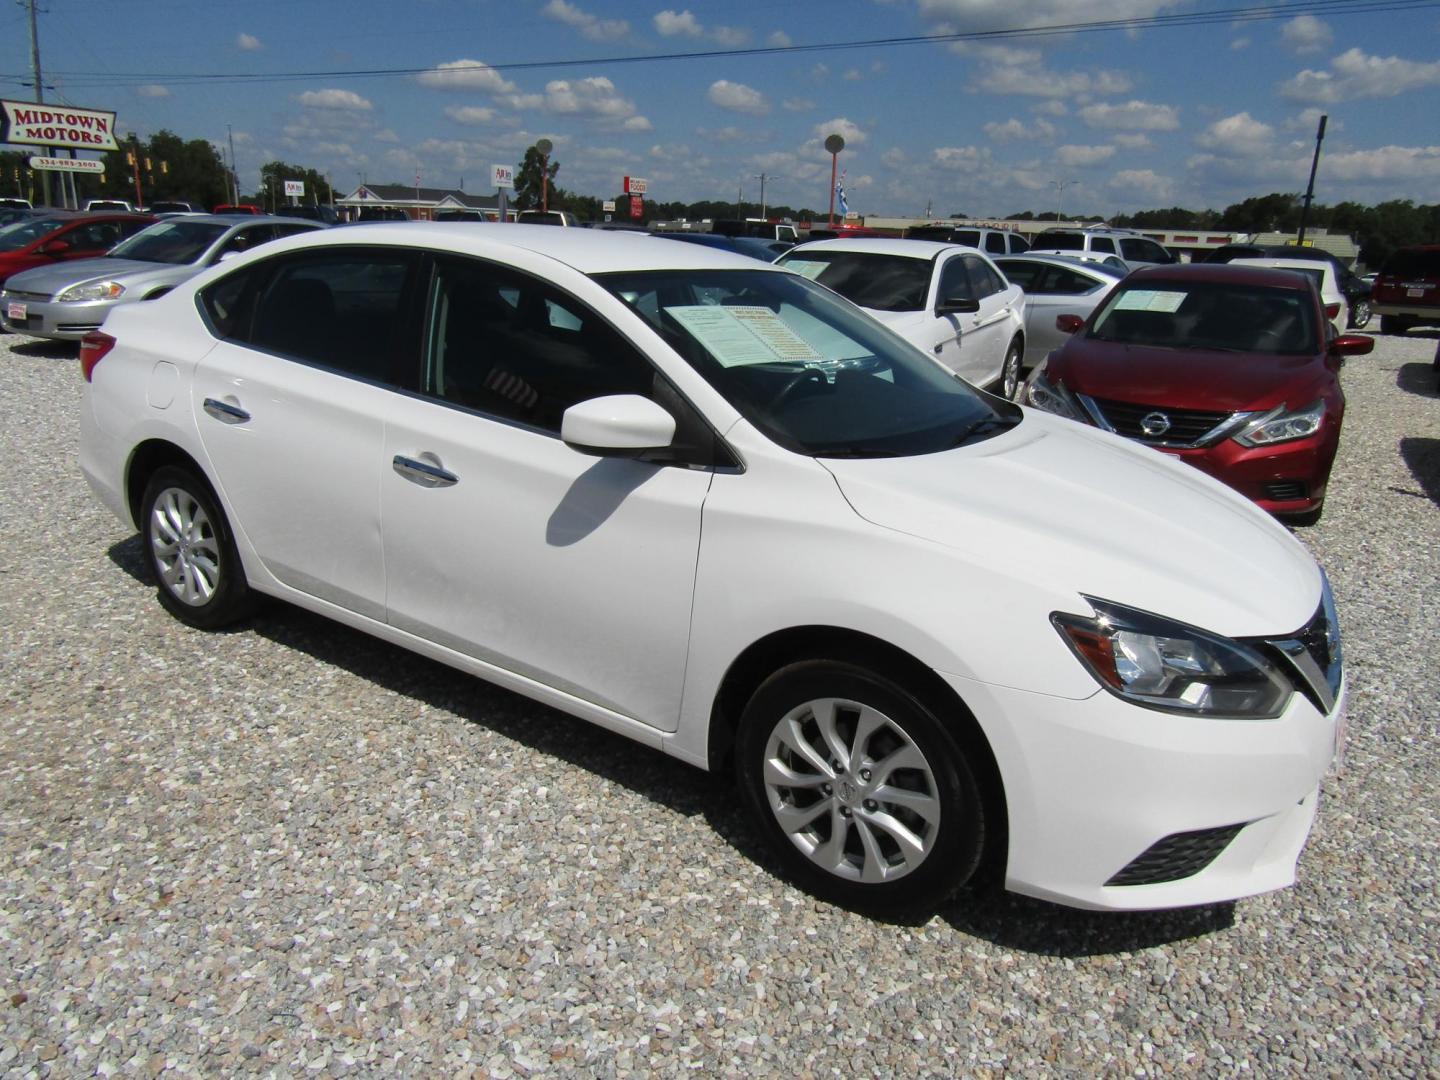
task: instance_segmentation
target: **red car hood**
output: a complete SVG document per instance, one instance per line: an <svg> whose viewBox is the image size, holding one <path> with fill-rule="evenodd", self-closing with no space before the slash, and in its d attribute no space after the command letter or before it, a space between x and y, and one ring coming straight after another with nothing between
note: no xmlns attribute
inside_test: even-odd
<svg viewBox="0 0 1440 1080"><path fill-rule="evenodd" d="M1048 359L1045 376L1051 381L1062 381L1070 391L1104 399L1216 412L1268 409L1288 401L1292 406L1315 398L1334 376L1320 356L1289 356L1136 346L1092 340L1076 336Z"/></svg>

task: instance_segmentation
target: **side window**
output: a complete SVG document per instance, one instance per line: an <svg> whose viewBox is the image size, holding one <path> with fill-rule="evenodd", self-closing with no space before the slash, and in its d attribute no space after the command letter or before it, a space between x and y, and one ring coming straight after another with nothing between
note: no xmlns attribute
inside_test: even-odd
<svg viewBox="0 0 1440 1080"><path fill-rule="evenodd" d="M1089 292L1097 287L1097 283L1089 277L1065 267L1052 267L1046 279L1043 291L1058 295L1081 295Z"/></svg>
<svg viewBox="0 0 1440 1080"><path fill-rule="evenodd" d="M1004 287L998 278L984 261L973 256L966 256L961 260L965 264L970 283L970 294L976 299L982 299L1001 291Z"/></svg>
<svg viewBox="0 0 1440 1080"><path fill-rule="evenodd" d="M974 247L979 245L979 230L956 230L952 233L951 242L961 245Z"/></svg>
<svg viewBox="0 0 1440 1080"><path fill-rule="evenodd" d="M966 260L962 258L951 258L942 269L937 300L941 300L979 298L974 291L966 266Z"/></svg>
<svg viewBox="0 0 1440 1080"><path fill-rule="evenodd" d="M1099 237L1098 236L1090 238L1090 251L1108 254L1115 254L1116 250L1115 245L1113 240L1107 237Z"/></svg>
<svg viewBox="0 0 1440 1080"><path fill-rule="evenodd" d="M242 253L269 240L274 238L274 226L264 225L239 230L226 240L216 254L216 259L230 253Z"/></svg>
<svg viewBox="0 0 1440 1080"><path fill-rule="evenodd" d="M316 230L300 225L278 225L273 227L275 235L274 238L279 239L303 233L312 232Z"/></svg>
<svg viewBox="0 0 1440 1080"><path fill-rule="evenodd" d="M1005 238L1003 234L996 232L990 232L985 235L985 251L997 254L1006 254Z"/></svg>
<svg viewBox="0 0 1440 1080"><path fill-rule="evenodd" d="M398 380L397 363L406 361L414 351L406 340L408 300L414 261L408 253L391 250L342 249L298 258L281 258L268 264L269 273L256 298L249 344L255 347L364 378L385 382Z"/></svg>
<svg viewBox="0 0 1440 1080"><path fill-rule="evenodd" d="M248 343L259 280L263 275L254 267L241 272L231 274L205 289L199 298L213 333L220 339Z"/></svg>
<svg viewBox="0 0 1440 1080"><path fill-rule="evenodd" d="M73 250L88 250L107 249L118 243L121 238L120 222L114 221L93 222L78 226L62 238L69 243Z"/></svg>
<svg viewBox="0 0 1440 1080"><path fill-rule="evenodd" d="M1013 254L1019 254L1028 251L1030 246L1028 242L1021 236L1017 233L1012 233L1008 235L1009 251Z"/></svg>
<svg viewBox="0 0 1440 1080"><path fill-rule="evenodd" d="M604 395L635 394L655 398L656 374L650 363L598 315L545 282L488 264L457 260L440 261L433 293L430 344L425 363L424 391L442 400L558 434L564 410L579 402Z"/></svg>
<svg viewBox="0 0 1440 1080"><path fill-rule="evenodd" d="M1042 273L1046 268L1044 264L1028 262L1013 261L1002 264L1001 268L1010 282L1021 287L1025 292L1044 292L1043 285L1037 288L1037 283L1041 278Z"/></svg>

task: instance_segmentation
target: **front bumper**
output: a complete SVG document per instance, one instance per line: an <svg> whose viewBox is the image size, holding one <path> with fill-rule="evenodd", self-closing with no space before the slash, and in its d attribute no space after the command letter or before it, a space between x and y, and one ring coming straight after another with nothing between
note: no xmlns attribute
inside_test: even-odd
<svg viewBox="0 0 1440 1080"><path fill-rule="evenodd" d="M62 303L48 299L37 299L28 294L15 295L8 291L0 295L0 322L8 332L52 339L79 340L87 333L98 329L117 302L113 300L88 302ZM25 311L25 318L11 318L11 312L20 308Z"/></svg>
<svg viewBox="0 0 1440 1080"><path fill-rule="evenodd" d="M1178 458L1233 488L1268 512L1278 515L1303 513L1317 508L1324 500L1339 441L1339 425L1328 416L1322 430L1313 437L1268 446L1246 447L1230 438L1210 447L1165 449L1160 451Z"/></svg>
<svg viewBox="0 0 1440 1080"><path fill-rule="evenodd" d="M943 675L976 716L991 745L1004 783L1010 827L1005 887L1016 892L1093 910L1143 910L1215 903L1290 886L1316 811L1319 784L1340 748L1347 698L1344 686L1328 716L1297 692L1282 717L1262 721L1220 720L1174 715L1136 707L1103 691L1078 702ZM1106 884L1168 838L1240 826L1215 855L1187 877L1144 884Z"/></svg>

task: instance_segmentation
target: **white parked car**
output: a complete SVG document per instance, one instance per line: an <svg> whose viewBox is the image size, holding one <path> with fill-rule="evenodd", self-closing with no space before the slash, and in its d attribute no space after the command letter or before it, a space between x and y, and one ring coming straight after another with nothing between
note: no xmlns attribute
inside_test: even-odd
<svg viewBox="0 0 1440 1080"><path fill-rule="evenodd" d="M1346 333L1350 320L1349 304L1341 288L1333 265L1328 261L1317 259L1272 257L1232 258L1230 265L1274 268L1291 270L1311 277L1320 296L1325 315L1332 325L1337 336Z"/></svg>
<svg viewBox="0 0 1440 1080"><path fill-rule="evenodd" d="M1058 329L1055 316L1074 313L1086 319L1126 274L1126 270L1090 260L1066 256L1026 255L997 257L996 264L1010 282L1021 287L1025 294L1025 343L1024 366L1027 371L1039 365L1051 352L1066 343L1072 335Z"/></svg>
<svg viewBox="0 0 1440 1080"><path fill-rule="evenodd" d="M1050 228L1036 235L1031 242L1031 253L1044 254L1080 255L1117 260L1130 270L1149 265L1169 265L1177 262L1176 258L1158 242L1133 231L1098 226L1075 228Z"/></svg>
<svg viewBox="0 0 1440 1080"><path fill-rule="evenodd" d="M1019 386L1024 352L1025 299L1022 290L1008 282L989 257L973 249L929 241L855 238L819 241L796 246L776 262L830 287L977 387L994 386L1006 397L1013 397Z"/></svg>
<svg viewBox="0 0 1440 1080"><path fill-rule="evenodd" d="M605 727L699 767L734 769L743 800L787 873L820 895L869 909L931 908L979 871L997 871L1011 890L1088 908L1145 909L1222 901L1292 883L1345 706L1337 621L1323 573L1293 536L1229 488L1144 446L978 392L832 292L792 272L700 246L590 230L421 224L330 230L276 242L207 271L152 303L121 306L82 344L81 467L97 494L141 539L165 609L203 629L243 618L259 594L282 598Z"/></svg>

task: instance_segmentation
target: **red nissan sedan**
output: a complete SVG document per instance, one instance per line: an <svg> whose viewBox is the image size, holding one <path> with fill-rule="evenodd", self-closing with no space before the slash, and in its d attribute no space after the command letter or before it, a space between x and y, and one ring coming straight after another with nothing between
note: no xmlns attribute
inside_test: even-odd
<svg viewBox="0 0 1440 1080"><path fill-rule="evenodd" d="M1345 403L1338 376L1344 357L1371 352L1374 339L1358 335L1334 336L1311 279L1295 271L1203 264L1143 268L1126 277L1087 321L1076 315L1058 315L1056 327L1073 335L1034 372L1024 392L1025 403L1142 442L1181 459L1224 482L1273 513L1302 525L1319 520L1329 476L1337 450Z"/></svg>

